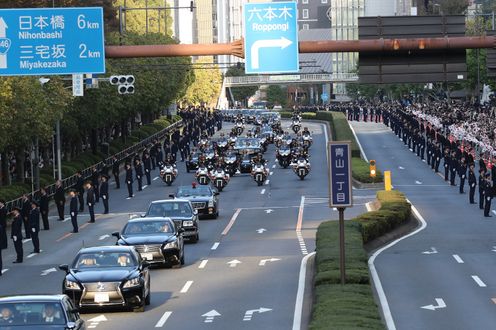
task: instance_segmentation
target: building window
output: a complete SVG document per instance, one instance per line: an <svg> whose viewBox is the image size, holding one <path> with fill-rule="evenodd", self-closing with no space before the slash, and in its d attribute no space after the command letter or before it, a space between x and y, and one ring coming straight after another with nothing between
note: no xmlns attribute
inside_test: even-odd
<svg viewBox="0 0 496 330"><path fill-rule="evenodd" d="M309 17L309 10L307 9L303 9L303 19L308 19Z"/></svg>
<svg viewBox="0 0 496 330"><path fill-rule="evenodd" d="M322 5L323 4L327 4L328 2L328 0L321 0Z"/></svg>
<svg viewBox="0 0 496 330"><path fill-rule="evenodd" d="M302 0L302 4L308 4L308 0Z"/></svg>
<svg viewBox="0 0 496 330"><path fill-rule="evenodd" d="M309 28L309 24L303 24L302 27L303 30L308 30Z"/></svg>

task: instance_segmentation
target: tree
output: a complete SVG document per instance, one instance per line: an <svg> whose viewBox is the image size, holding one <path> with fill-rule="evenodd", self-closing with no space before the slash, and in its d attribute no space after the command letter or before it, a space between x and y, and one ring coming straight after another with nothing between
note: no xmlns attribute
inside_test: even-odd
<svg viewBox="0 0 496 330"><path fill-rule="evenodd" d="M287 91L287 87L278 85L271 85L267 88L266 93L268 102L274 105L280 105L284 107L287 105L288 99Z"/></svg>
<svg viewBox="0 0 496 330"><path fill-rule="evenodd" d="M182 101L188 104L193 104L197 105L202 104L206 104L210 106L214 106L220 94L220 90L222 85L222 76L220 71L217 66L211 68L207 66L201 66L201 64L207 64L211 62L211 58L207 57L195 62L201 67L195 67L192 71L194 75L194 82L190 84Z"/></svg>
<svg viewBox="0 0 496 330"><path fill-rule="evenodd" d="M125 32L132 32L140 34L145 34L148 30L148 33L158 33L170 36L173 34L172 26L173 21L171 9L163 10L131 10L133 8L145 8L146 3L148 3L148 8L153 8L164 7L164 0L149 0L146 2L142 0L116 0L116 6L122 6L126 5L130 10L126 11L124 16ZM167 0L166 7L170 6L169 5ZM148 17L148 26L146 23Z"/></svg>
<svg viewBox="0 0 496 330"><path fill-rule="evenodd" d="M245 103L247 99L254 95L258 89L258 86L244 86L242 87L233 87L232 86L231 91L235 100ZM228 76L234 77L239 76L244 76L246 75L243 69L236 66L231 66L227 71L225 75Z"/></svg>
<svg viewBox="0 0 496 330"><path fill-rule="evenodd" d="M439 6L441 14L446 15L458 15L463 14L465 13L467 9L469 4L468 0L437 0L433 2Z"/></svg>

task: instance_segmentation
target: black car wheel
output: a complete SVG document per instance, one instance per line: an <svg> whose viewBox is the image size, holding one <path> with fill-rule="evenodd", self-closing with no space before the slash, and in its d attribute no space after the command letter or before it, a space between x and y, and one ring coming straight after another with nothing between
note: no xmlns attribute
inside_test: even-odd
<svg viewBox="0 0 496 330"><path fill-rule="evenodd" d="M149 292L145 299L145 305L150 305L151 303L151 293L149 289Z"/></svg>
<svg viewBox="0 0 496 330"><path fill-rule="evenodd" d="M141 313L145 311L146 298L145 297L142 301L142 302L138 307L134 308L134 312L136 312Z"/></svg>
<svg viewBox="0 0 496 330"><path fill-rule="evenodd" d="M180 264L183 265L185 264L184 252L180 259Z"/></svg>
<svg viewBox="0 0 496 330"><path fill-rule="evenodd" d="M197 234L191 238L191 242L193 243L197 243L199 240L199 234Z"/></svg>

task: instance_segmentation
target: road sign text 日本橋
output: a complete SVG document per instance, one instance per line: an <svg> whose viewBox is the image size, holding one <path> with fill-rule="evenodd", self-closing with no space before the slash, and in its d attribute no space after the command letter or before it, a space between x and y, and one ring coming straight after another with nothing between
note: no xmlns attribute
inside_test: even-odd
<svg viewBox="0 0 496 330"><path fill-rule="evenodd" d="M347 141L337 141L335 142L329 142L329 172L330 177L329 188L330 189L329 198L330 207L352 207L352 193L351 170L351 143Z"/></svg>
<svg viewBox="0 0 496 330"><path fill-rule="evenodd" d="M50 8L28 9L6 9L0 10L0 76L17 75L45 75L91 73L105 73L105 61L103 19L103 9L98 7L82 8Z"/></svg>
<svg viewBox="0 0 496 330"><path fill-rule="evenodd" d="M299 71L298 52L298 35L297 14L296 2L272 2L270 3L248 3L244 5L245 47L245 60L246 58L245 71L248 74L273 73L290 73Z"/></svg>

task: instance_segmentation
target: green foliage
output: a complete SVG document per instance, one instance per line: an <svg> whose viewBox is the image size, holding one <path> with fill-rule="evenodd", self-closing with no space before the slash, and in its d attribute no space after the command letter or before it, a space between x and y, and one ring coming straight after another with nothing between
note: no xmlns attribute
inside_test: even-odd
<svg viewBox="0 0 496 330"><path fill-rule="evenodd" d="M152 10L131 10L126 12L124 23L126 32L131 32L141 34L145 34L147 31L147 26L146 21L148 17L148 33L157 33L164 34L166 26L166 35L171 36L173 31L172 30L173 18L171 9L163 10ZM153 8L164 7L164 0L147 0L147 2L140 0L113 0L116 2L115 6L124 6L125 3L128 8L146 8L146 3L148 3L148 8ZM173 1L166 1L166 7L173 6Z"/></svg>
<svg viewBox="0 0 496 330"><path fill-rule="evenodd" d="M231 88L232 93L235 100L238 101L245 103L246 100L255 94L258 89L258 86L244 86L242 87L235 87ZM244 76L246 75L243 68L237 68L237 66L231 66L227 71L225 75L228 76Z"/></svg>
<svg viewBox="0 0 496 330"><path fill-rule="evenodd" d="M182 100L185 103L189 105L196 105L205 104L209 106L215 105L219 95L222 84L222 76L220 71L216 65L213 69L195 68L193 70L194 81L189 86ZM199 64L211 63L211 59L207 57L195 62Z"/></svg>
<svg viewBox="0 0 496 330"><path fill-rule="evenodd" d="M468 0L435 0L434 3L439 5L439 9L441 14L444 15L460 15L465 13L467 9L469 4ZM432 10L433 13L437 13L437 10Z"/></svg>
<svg viewBox="0 0 496 330"><path fill-rule="evenodd" d="M383 182L383 174L380 170L376 169L376 177L374 178L370 177L370 170L369 163L362 159L358 157L352 157L352 174L353 178L362 183L368 183ZM377 162L376 165L377 167Z"/></svg>
<svg viewBox="0 0 496 330"><path fill-rule="evenodd" d="M355 218L354 221L360 224L360 229L363 238L363 242L367 243L387 233L405 223L409 220L411 212L411 207L402 193L397 191L379 191L377 194L377 198L381 204L381 208L377 211L365 213Z"/></svg>
<svg viewBox="0 0 496 330"><path fill-rule="evenodd" d="M316 116L316 120L321 120L328 121L330 125L332 137L332 140L337 141L351 141L352 145L352 157L360 157L360 151L358 145L356 141L346 118L344 114L340 112L318 112Z"/></svg>
<svg viewBox="0 0 496 330"><path fill-rule="evenodd" d="M288 99L287 91L287 87L276 85L271 85L267 88L266 92L267 96L267 101L271 104L276 105L280 105L284 107L287 105Z"/></svg>

